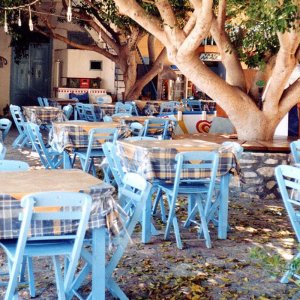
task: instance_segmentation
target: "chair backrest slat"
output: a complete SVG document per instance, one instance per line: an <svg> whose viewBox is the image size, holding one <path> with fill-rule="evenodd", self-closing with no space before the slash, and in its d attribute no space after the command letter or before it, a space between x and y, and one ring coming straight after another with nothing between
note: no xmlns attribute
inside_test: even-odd
<svg viewBox="0 0 300 300"><path fill-rule="evenodd" d="M290 143L290 147L292 156L295 163L300 163L300 140L296 140L298 141L294 141Z"/></svg>
<svg viewBox="0 0 300 300"><path fill-rule="evenodd" d="M275 174L278 186L286 209L291 223L297 237L298 242L300 242L300 220L299 215L300 193L300 169L296 167L292 166L284 165L280 165L275 168Z"/></svg>
<svg viewBox="0 0 300 300"><path fill-rule="evenodd" d="M7 136L12 124L12 123L9 119L5 118L1 118L3 119L0 119L0 129L2 132L2 140L4 141L6 137Z"/></svg>
<svg viewBox="0 0 300 300"><path fill-rule="evenodd" d="M29 170L30 167L28 163L23 161L17 160L0 160L0 171L25 171Z"/></svg>

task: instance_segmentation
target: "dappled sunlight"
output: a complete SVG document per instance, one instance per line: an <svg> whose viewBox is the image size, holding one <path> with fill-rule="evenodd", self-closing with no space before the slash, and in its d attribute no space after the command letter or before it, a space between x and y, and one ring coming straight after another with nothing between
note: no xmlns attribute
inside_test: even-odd
<svg viewBox="0 0 300 300"><path fill-rule="evenodd" d="M198 225L193 225L189 228L181 228L187 216L187 197L180 197L176 210L181 229L181 236L184 243L184 250L177 249L173 231L169 240L164 240L164 234L165 224L161 221L159 208L153 222L161 234L153 237L149 244L142 244L140 239L141 235L141 227L138 223L132 238L133 243L129 245L115 272L115 278L130 299L185 299L269 299L275 296L279 299L285 299L287 294L292 298L299 291L295 284L284 285L280 283L280 279L286 267L287 262L291 260L295 252L297 245L294 234L281 199L269 200L251 199L239 197L235 195L230 197L229 208L229 228L227 241L218 239L218 229L215 224L210 224L209 228L212 241L212 249L206 248L204 239L197 234ZM56 291L53 286L54 280L52 272L48 272L49 264L41 259L35 261L37 288L44 298L55 299ZM25 160L33 169L43 169L38 155L30 148L12 149L11 145L16 133L13 129L5 143L8 148L7 159ZM27 288L21 287L20 294L25 298L29 297ZM4 264L4 256L0 250L0 266ZM91 286L88 282L82 289L89 292ZM168 207L166 197L163 197L166 209ZM39 285L43 281L43 291ZM80 167L79 159L75 165ZM113 298L108 296L108 300Z"/></svg>

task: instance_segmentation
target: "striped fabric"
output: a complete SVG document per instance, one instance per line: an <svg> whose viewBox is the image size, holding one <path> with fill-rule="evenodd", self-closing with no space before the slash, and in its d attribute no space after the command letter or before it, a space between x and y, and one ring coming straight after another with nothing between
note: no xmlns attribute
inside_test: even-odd
<svg viewBox="0 0 300 300"><path fill-rule="evenodd" d="M188 151L219 151L219 163L217 176L223 175L229 172L240 174L239 166L233 148L220 146L219 144L196 140L160 140L156 141L118 141L117 144L118 151L125 169L129 172L136 172L142 175L147 179L174 180L176 168L175 165L175 157L177 153ZM204 178L210 176L210 170L206 170L204 169L195 173L187 170L183 171L184 178Z"/></svg>
<svg viewBox="0 0 300 300"><path fill-rule="evenodd" d="M93 122L65 122L61 123L55 122L57 123L53 123L52 129L49 134L49 143L54 150L61 152L65 150L71 151L76 148L85 148L88 146L88 142L89 130L96 128L118 128L119 132L119 138L123 138L128 137L132 134L128 126L122 126L118 123ZM93 148L101 148L101 141L96 141L96 142Z"/></svg>
<svg viewBox="0 0 300 300"><path fill-rule="evenodd" d="M27 121L40 125L43 124L50 124L55 121L61 122L66 120L66 118L63 113L63 112L60 108L54 107L50 107L30 106L23 106L23 112L25 117Z"/></svg>
<svg viewBox="0 0 300 300"><path fill-rule="evenodd" d="M114 114L115 112L115 105L111 104L94 104L95 114L98 115L105 115L110 116Z"/></svg>
<svg viewBox="0 0 300 300"><path fill-rule="evenodd" d="M81 191L90 194L93 200L92 206L92 210L88 225L88 229L99 228L105 226L108 230L110 236L117 236L122 228L122 221L120 216L123 212L119 213L119 207L112 195L115 189L110 185L103 183L100 185L92 186L89 190ZM20 226L19 215L22 210L20 204L20 200L14 198L9 195L0 194L0 239L11 239L18 238ZM28 236L34 237L52 235L68 234L74 232L78 225L77 222L55 221L55 225L52 221L33 221L31 225L31 229Z"/></svg>

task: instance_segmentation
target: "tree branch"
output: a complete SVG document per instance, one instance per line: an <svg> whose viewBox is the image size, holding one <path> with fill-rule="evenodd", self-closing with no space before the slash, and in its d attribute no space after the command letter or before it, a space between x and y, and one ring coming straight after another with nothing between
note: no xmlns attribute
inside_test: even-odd
<svg viewBox="0 0 300 300"><path fill-rule="evenodd" d="M162 49L162 50L157 58L149 71L137 80L135 86L131 88L131 89L128 94L129 99L133 97L130 95L136 96L136 97L140 95L142 88L148 83L157 75L163 70L163 64L166 58L166 54L167 54L166 48Z"/></svg>
<svg viewBox="0 0 300 300"><path fill-rule="evenodd" d="M211 24L213 14L212 9L213 5L213 1L211 0L202 1L202 6L200 1L191 0L192 5L193 4L197 14L200 14L196 19L195 25L186 38L178 50L177 57L178 60L183 59L188 55L193 53L194 51L198 49L201 42L207 35L209 32Z"/></svg>
<svg viewBox="0 0 300 300"><path fill-rule="evenodd" d="M222 30L222 28L225 28L226 12L226 7L227 3L226 2L228 1L224 0L220 0L219 3L218 12L218 16L217 21L218 19L219 30Z"/></svg>
<svg viewBox="0 0 300 300"><path fill-rule="evenodd" d="M226 80L230 85L235 86L239 88L243 91L246 91L246 83L245 76L240 63L237 52L233 47L225 31L224 25L220 30L219 24L215 16L213 18L210 32L211 32L212 36L216 43L221 55L223 63L226 69Z"/></svg>
<svg viewBox="0 0 300 300"><path fill-rule="evenodd" d="M135 0L114 0L118 7L121 14L127 15L129 17L139 24L140 26L144 28L150 33L156 36L163 44L167 44L167 39L166 35L162 29L160 20L158 18L148 15L143 8L139 5L137 3Z"/></svg>
<svg viewBox="0 0 300 300"><path fill-rule="evenodd" d="M280 100L284 90L287 82L296 64L296 59L295 55L297 50L299 46L300 38L298 32L291 30L290 32L286 31L285 33L278 33L278 35L280 46L276 59L275 67L274 67L269 87L265 94L265 98L264 109L266 111L275 109L278 104Z"/></svg>
<svg viewBox="0 0 300 300"><path fill-rule="evenodd" d="M74 42L70 40L66 37L56 33L54 30L55 28L49 21L49 20L44 18L40 18L49 30L49 34L47 33L39 27L35 27L36 30L40 33L44 35L49 37L49 36L53 38L61 41L77 49L93 51L103 55L116 63L118 63L118 56L116 56L101 48L100 48L96 45L82 45Z"/></svg>
<svg viewBox="0 0 300 300"><path fill-rule="evenodd" d="M148 49L149 61L149 65L153 65L155 61L155 40L156 40L155 36L154 36L150 34L148 36L148 45L147 43Z"/></svg>
<svg viewBox="0 0 300 300"><path fill-rule="evenodd" d="M300 78L297 79L299 80L297 80L284 91L282 98L279 105L279 110L283 112L284 115L288 112L290 111L291 107L295 105L300 102Z"/></svg>

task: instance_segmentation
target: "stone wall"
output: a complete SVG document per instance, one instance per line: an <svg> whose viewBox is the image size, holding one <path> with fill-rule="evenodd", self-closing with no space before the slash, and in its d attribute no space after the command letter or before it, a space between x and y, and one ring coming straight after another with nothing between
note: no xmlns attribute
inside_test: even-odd
<svg viewBox="0 0 300 300"><path fill-rule="evenodd" d="M236 197L238 193L240 197L245 197L255 199L272 199L281 197L277 188L277 185L274 173L275 167L282 164L289 164L290 160L290 154L278 153L264 153L248 152L244 152L240 160L240 164L244 177L245 183L241 183L236 179L232 180L231 185L231 191Z"/></svg>

